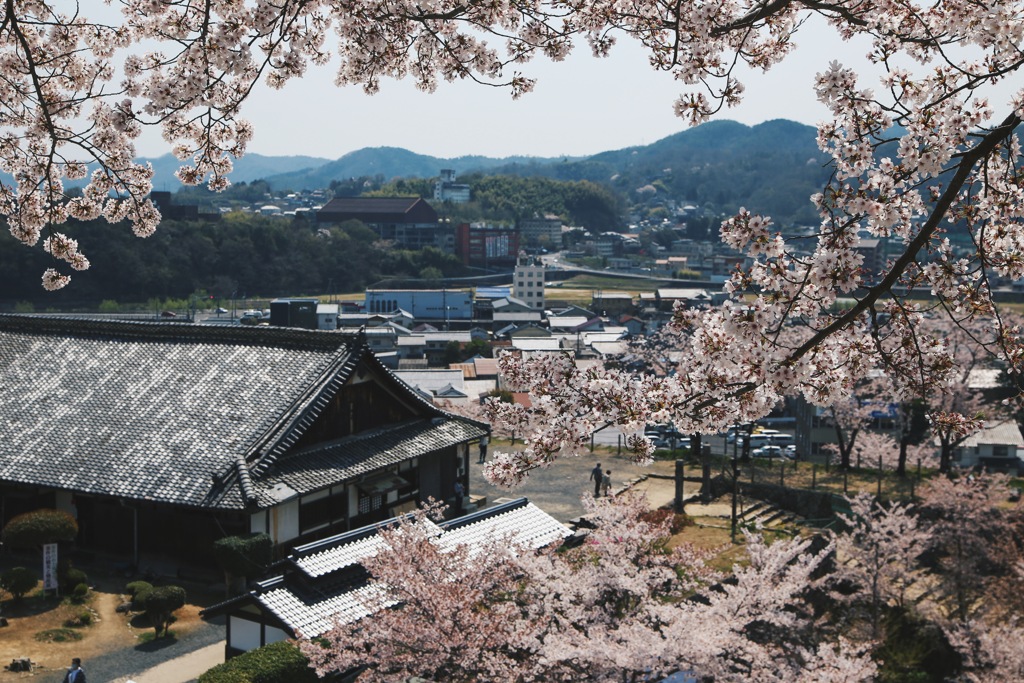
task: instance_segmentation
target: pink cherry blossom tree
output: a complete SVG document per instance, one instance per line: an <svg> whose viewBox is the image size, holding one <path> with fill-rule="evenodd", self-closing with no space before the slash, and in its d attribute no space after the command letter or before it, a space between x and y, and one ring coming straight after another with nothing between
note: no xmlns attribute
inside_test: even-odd
<svg viewBox="0 0 1024 683"><path fill-rule="evenodd" d="M646 500L629 494L586 503L597 527L579 547L558 551L530 552L515 547L514 539L493 539L474 549L436 545L428 526L413 520L381 532L386 547L365 565L374 579L364 598L371 615L353 624L339 624L320 639L300 645L320 673L366 666L360 680L404 680L411 676L450 681L646 681L682 670L724 681L777 680L870 680L876 669L865 646L823 635L802 599L807 590L822 581L816 572L831 548L809 553L808 540L781 540L769 545L757 536L747 536L748 562L734 566L729 581L707 567L708 552L685 545L667 546L667 520L649 515Z"/></svg>
<svg viewBox="0 0 1024 683"><path fill-rule="evenodd" d="M932 535L932 544L938 555L938 568L946 601L940 604L942 616L964 625L986 606L980 598L985 594L990 579L1011 570L998 564L1007 560L997 552L1012 534L1011 518L1002 506L1008 495L1007 478L1003 475L988 474L963 476L954 479L939 477L930 480L921 490L921 508L931 519L928 529Z"/></svg>
<svg viewBox="0 0 1024 683"><path fill-rule="evenodd" d="M837 566L834 578L839 581L849 581L858 588L847 600L867 604L873 638L879 638L882 608L891 602L901 608L905 606L907 590L921 575L918 557L926 550L931 539L930 533L924 529L911 508L899 503L884 504L876 501L871 495L863 493L849 499L851 514L839 516L847 528L836 536Z"/></svg>

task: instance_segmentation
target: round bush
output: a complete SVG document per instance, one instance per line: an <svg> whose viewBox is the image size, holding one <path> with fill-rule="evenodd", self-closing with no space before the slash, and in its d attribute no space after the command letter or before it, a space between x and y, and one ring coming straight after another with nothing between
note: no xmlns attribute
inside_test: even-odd
<svg viewBox="0 0 1024 683"><path fill-rule="evenodd" d="M149 583L145 581L134 581L126 584L126 591L132 600L132 608L137 611L145 610L146 601L149 595L153 590L153 586Z"/></svg>
<svg viewBox="0 0 1024 683"><path fill-rule="evenodd" d="M35 588L38 582L38 576L30 569L23 567L14 567L3 574L0 578L0 586L12 595L16 600L20 600L23 596Z"/></svg>
<svg viewBox="0 0 1024 683"><path fill-rule="evenodd" d="M83 599L87 596L89 592L89 588L88 584L83 582L76 585L73 590L72 595L74 598L79 600Z"/></svg>
<svg viewBox="0 0 1024 683"><path fill-rule="evenodd" d="M88 579L87 574L82 570L74 568L70 568L63 574L62 587L65 592L72 592L80 584L88 584Z"/></svg>
<svg viewBox="0 0 1024 683"><path fill-rule="evenodd" d="M33 548L43 544L74 540L78 533L78 526L76 520L69 513L52 509L42 509L18 515L11 519L3 529L2 538L3 542L14 548Z"/></svg>

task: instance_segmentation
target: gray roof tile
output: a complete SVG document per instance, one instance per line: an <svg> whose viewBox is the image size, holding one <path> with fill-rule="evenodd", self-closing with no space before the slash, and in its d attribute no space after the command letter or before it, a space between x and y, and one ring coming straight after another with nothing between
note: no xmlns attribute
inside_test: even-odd
<svg viewBox="0 0 1024 683"><path fill-rule="evenodd" d="M238 508L245 504L239 485L214 486L213 475L224 476L280 431L281 417L316 412L311 400L330 382L339 383L358 360L345 337L337 334L274 328L230 328L172 323L131 323L62 318L0 316L0 480L187 505Z"/></svg>
<svg viewBox="0 0 1024 683"><path fill-rule="evenodd" d="M457 418L437 417L406 422L385 429L363 432L344 439L289 453L278 460L256 483L261 505L272 505L275 499L271 491L282 483L299 494L314 491L460 443L478 439L487 433L487 429L477 423Z"/></svg>

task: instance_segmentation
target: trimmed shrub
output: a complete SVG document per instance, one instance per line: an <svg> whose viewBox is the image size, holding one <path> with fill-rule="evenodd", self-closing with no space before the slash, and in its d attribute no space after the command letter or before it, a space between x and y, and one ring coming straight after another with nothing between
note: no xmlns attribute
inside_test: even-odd
<svg viewBox="0 0 1024 683"><path fill-rule="evenodd" d="M0 577L0 586L14 597L15 600L19 600L26 594L35 588L38 582L38 576L30 569L23 567L15 567L3 573Z"/></svg>
<svg viewBox="0 0 1024 683"><path fill-rule="evenodd" d="M127 594L131 597L132 605L132 609L139 611L145 610L146 601L153 588L152 584L142 580L130 582L127 584L125 589Z"/></svg>
<svg viewBox="0 0 1024 683"><path fill-rule="evenodd" d="M140 580L129 582L125 587L126 593L133 598L140 592L150 592L154 587L148 582Z"/></svg>
<svg viewBox="0 0 1024 683"><path fill-rule="evenodd" d="M172 613L186 604L186 591L180 586L160 586L152 589L145 601L145 612L156 632L156 636L166 635L168 628L175 619Z"/></svg>
<svg viewBox="0 0 1024 683"><path fill-rule="evenodd" d="M84 600L89 592L89 588L88 584L84 583L78 583L74 588L72 592L72 597L76 600Z"/></svg>
<svg viewBox="0 0 1024 683"><path fill-rule="evenodd" d="M15 516L5 526L2 533L2 541L14 548L33 548L43 544L74 540L79 532L76 520L69 513L52 509L40 509Z"/></svg>
<svg viewBox="0 0 1024 683"><path fill-rule="evenodd" d="M250 576L262 573L272 560L272 553L273 543L269 535L265 533L256 533L239 536L231 536L220 539L213 544L214 555L218 564L224 572L233 576Z"/></svg>
<svg viewBox="0 0 1024 683"><path fill-rule="evenodd" d="M84 571L74 568L68 568L64 574L62 580L62 590L66 593L73 592L79 584L88 584L88 576Z"/></svg>
<svg viewBox="0 0 1024 683"><path fill-rule="evenodd" d="M289 641L280 641L245 653L214 667L199 677L198 683L318 683L318 679L313 669L309 667L308 659Z"/></svg>

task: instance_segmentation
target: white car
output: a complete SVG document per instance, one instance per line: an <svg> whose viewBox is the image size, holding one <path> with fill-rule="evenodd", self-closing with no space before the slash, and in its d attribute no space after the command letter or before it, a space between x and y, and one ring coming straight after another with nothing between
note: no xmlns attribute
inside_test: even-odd
<svg viewBox="0 0 1024 683"><path fill-rule="evenodd" d="M750 456L757 458L781 458L785 457L782 446L766 445L752 451Z"/></svg>

